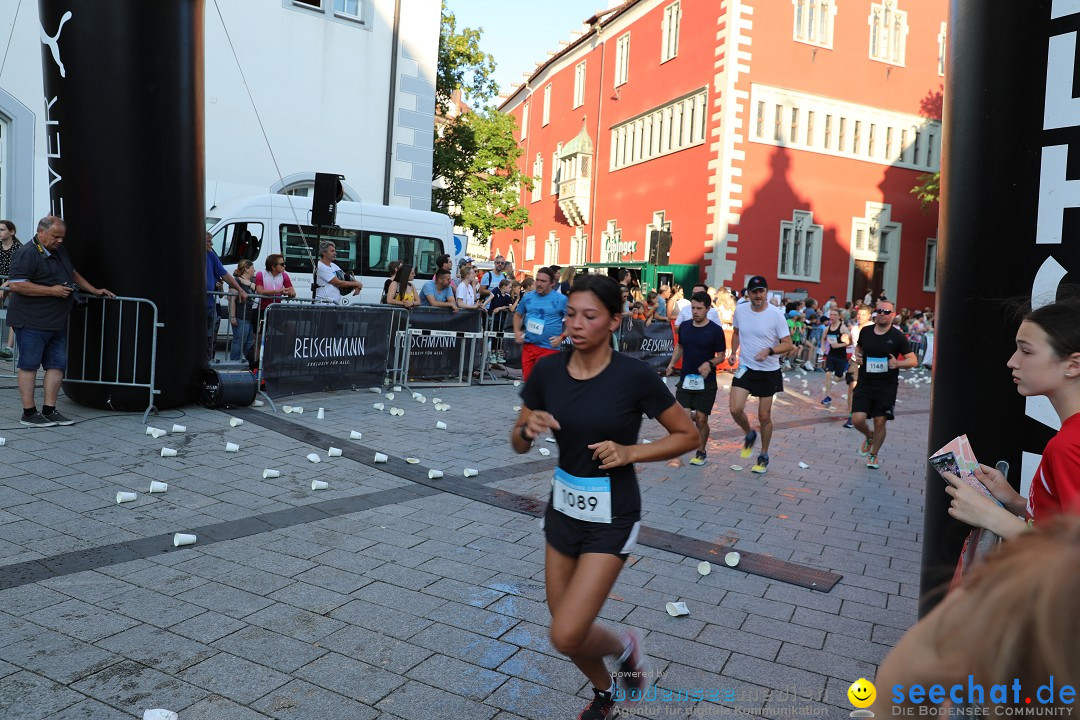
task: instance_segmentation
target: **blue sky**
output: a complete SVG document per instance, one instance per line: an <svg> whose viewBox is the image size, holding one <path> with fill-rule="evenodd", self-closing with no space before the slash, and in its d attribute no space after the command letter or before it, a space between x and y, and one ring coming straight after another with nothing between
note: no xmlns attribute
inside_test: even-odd
<svg viewBox="0 0 1080 720"><path fill-rule="evenodd" d="M447 0L448 9L455 14L458 27L483 28L481 47L495 58L497 64L496 77L501 92L508 92L525 80L521 73L532 69L537 61L546 60L548 51L558 50L560 40L570 40L572 30L581 28L581 22L597 11L607 7L607 0L546 0L534 5L503 0Z"/></svg>

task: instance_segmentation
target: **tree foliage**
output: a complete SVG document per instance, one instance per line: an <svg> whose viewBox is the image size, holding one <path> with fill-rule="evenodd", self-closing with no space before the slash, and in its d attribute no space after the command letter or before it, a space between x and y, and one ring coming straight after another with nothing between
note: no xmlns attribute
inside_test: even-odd
<svg viewBox="0 0 1080 720"><path fill-rule="evenodd" d="M940 197L940 171L932 173L924 174L917 177L919 184L912 188L910 192L921 200L922 209L925 211L934 203L938 202Z"/></svg>
<svg viewBox="0 0 1080 720"><path fill-rule="evenodd" d="M455 18L443 2L436 93L437 113L441 116L434 141L432 210L449 214L456 226L471 230L477 240L485 244L494 230L519 229L528 223L528 212L520 203L520 188L531 188L531 179L523 175L517 166L523 151L515 139L516 124L513 117L492 107L450 115L454 90L461 90L464 99L471 104L486 103L498 93L498 86L491 77L495 68L494 58L480 49L481 30L466 28L458 29Z"/></svg>

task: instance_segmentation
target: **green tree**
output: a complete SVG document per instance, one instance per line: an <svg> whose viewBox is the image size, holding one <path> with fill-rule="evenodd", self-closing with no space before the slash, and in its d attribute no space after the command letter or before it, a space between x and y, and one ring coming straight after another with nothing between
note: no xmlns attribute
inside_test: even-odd
<svg viewBox="0 0 1080 720"><path fill-rule="evenodd" d="M503 229L519 229L528 223L528 212L520 203L520 187L531 188L531 179L520 173L517 162L523 152L514 137L516 126L513 117L489 106L478 112L468 110L458 113L452 99L454 92L460 90L464 101L478 106L489 102L499 91L492 77L495 67L494 57L480 49L482 30L467 28L458 29L455 17L443 1L436 85L436 110L439 117L434 141L432 210L449 214L456 226L471 230L476 238L485 243L493 231Z"/></svg>
<svg viewBox="0 0 1080 720"><path fill-rule="evenodd" d="M938 202L940 197L940 171L932 173L924 174L917 177L919 183L909 191L921 200L922 209L925 211L934 203Z"/></svg>

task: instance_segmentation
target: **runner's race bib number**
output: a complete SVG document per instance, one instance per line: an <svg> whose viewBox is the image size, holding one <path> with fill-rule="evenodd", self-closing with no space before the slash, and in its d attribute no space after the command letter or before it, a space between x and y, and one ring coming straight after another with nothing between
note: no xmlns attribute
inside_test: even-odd
<svg viewBox="0 0 1080 720"><path fill-rule="evenodd" d="M556 510L568 516L583 521L610 524L612 519L611 512L611 498L610 477L582 478L571 475L560 468L556 468L553 480L553 503Z"/></svg>
<svg viewBox="0 0 1080 720"><path fill-rule="evenodd" d="M526 330L529 334L538 335L542 335L544 330L544 323L542 319L531 317L526 319Z"/></svg>
<svg viewBox="0 0 1080 720"><path fill-rule="evenodd" d="M698 374L686 374L683 379L682 386L684 390L693 391L697 391L704 390L705 384L705 380L703 376Z"/></svg>
<svg viewBox="0 0 1080 720"><path fill-rule="evenodd" d="M748 368L744 365L740 365L734 374L734 378L738 379L744 376Z"/></svg>
<svg viewBox="0 0 1080 720"><path fill-rule="evenodd" d="M889 371L888 358L880 358L868 357L866 360L866 372L871 373L884 373Z"/></svg>

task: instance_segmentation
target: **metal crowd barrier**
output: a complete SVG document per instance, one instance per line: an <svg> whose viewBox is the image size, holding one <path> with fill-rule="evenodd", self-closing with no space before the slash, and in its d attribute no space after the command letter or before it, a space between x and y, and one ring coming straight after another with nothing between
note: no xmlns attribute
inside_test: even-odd
<svg viewBox="0 0 1080 720"><path fill-rule="evenodd" d="M109 298L79 294L78 299L88 304L82 314L81 338L74 334L79 331L74 311L69 318L68 341L82 348L81 358L69 362L64 381L70 383L145 388L148 394L147 406L142 419L144 424L151 411L156 411L155 398L160 392L155 383L157 342L158 329L164 326L158 320L158 310L155 303L147 299L127 297ZM98 328L96 345L89 344L92 315ZM145 354L140 343L140 333L145 343L145 332L150 332L150 352ZM100 311L90 303L100 304ZM95 318L100 313L100 322Z"/></svg>
<svg viewBox="0 0 1080 720"><path fill-rule="evenodd" d="M495 376L493 368L498 365L507 368L521 369L522 346L516 343L513 331L513 314L510 310L494 314L487 314L479 362L480 374L478 385L508 384L514 381L510 378L499 378Z"/></svg>
<svg viewBox="0 0 1080 720"><path fill-rule="evenodd" d="M8 342L10 329L7 320L7 296L0 301L0 378L17 379L17 368L18 352L17 343L13 338L10 346ZM0 275L0 285L6 284L8 277ZM9 355L5 351L9 346L13 354ZM3 291L9 297L11 291Z"/></svg>

